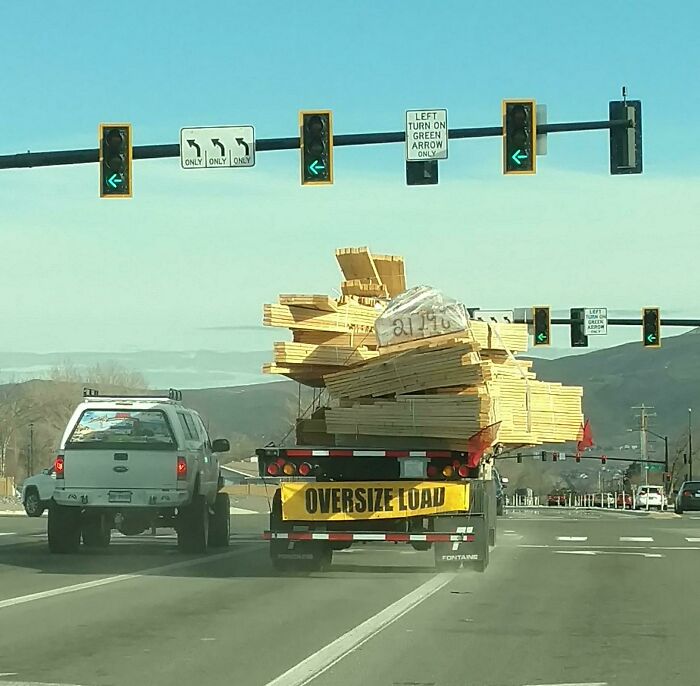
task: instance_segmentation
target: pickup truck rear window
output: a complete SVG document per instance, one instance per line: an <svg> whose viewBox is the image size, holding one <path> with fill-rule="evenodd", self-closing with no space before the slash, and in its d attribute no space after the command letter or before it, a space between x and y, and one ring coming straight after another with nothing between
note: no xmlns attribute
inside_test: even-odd
<svg viewBox="0 0 700 686"><path fill-rule="evenodd" d="M66 444L66 448L79 449L141 449L145 450L176 449L176 442L167 417L162 410L137 410L89 409L82 413Z"/></svg>

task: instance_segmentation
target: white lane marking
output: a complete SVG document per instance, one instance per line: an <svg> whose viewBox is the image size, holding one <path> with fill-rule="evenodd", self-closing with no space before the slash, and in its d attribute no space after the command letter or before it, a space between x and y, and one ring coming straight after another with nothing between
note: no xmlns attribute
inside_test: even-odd
<svg viewBox="0 0 700 686"><path fill-rule="evenodd" d="M623 548L626 550L650 550L673 551L696 551L700 550L700 546L631 546L609 545L585 545L581 548L595 549L599 550L608 549L618 550ZM565 549L560 546L554 545L522 544L516 544L516 547L529 549L554 548Z"/></svg>
<svg viewBox="0 0 700 686"><path fill-rule="evenodd" d="M235 507L230 507L229 512L232 515L239 515L262 514L266 513L261 513L253 510Z"/></svg>
<svg viewBox="0 0 700 686"><path fill-rule="evenodd" d="M462 534L466 533L467 527L465 526L460 526L456 527L456 533L458 534ZM458 551L459 547L459 542L455 541L452 545L452 550L453 552Z"/></svg>
<svg viewBox="0 0 700 686"><path fill-rule="evenodd" d="M619 537L619 541L624 542L652 542L654 541L653 537L646 537L624 536Z"/></svg>
<svg viewBox="0 0 700 686"><path fill-rule="evenodd" d="M665 557L664 555L655 553L634 552L624 551L596 550L560 550L552 551L557 554L582 555L588 555L592 556L601 555L616 555L639 556L646 558L661 558Z"/></svg>
<svg viewBox="0 0 700 686"><path fill-rule="evenodd" d="M16 532L0 532L0 537L5 536L10 536L17 535Z"/></svg>
<svg viewBox="0 0 700 686"><path fill-rule="evenodd" d="M588 540L588 536L557 536L557 540L562 541L584 542Z"/></svg>
<svg viewBox="0 0 700 686"><path fill-rule="evenodd" d="M327 670L405 614L440 590L457 576L453 573L442 573L433 577L417 588L308 657L270 682L265 686L304 686Z"/></svg>
<svg viewBox="0 0 700 686"><path fill-rule="evenodd" d="M700 537L686 537L685 539L687 542L694 543L700 543Z"/></svg>
<svg viewBox="0 0 700 686"><path fill-rule="evenodd" d="M11 607L43 599L67 594L108 585L170 571L176 569L186 568L222 559L244 553L259 547L254 545L250 545L236 550L177 562L157 567L143 569L133 573L117 575L48 590L26 595L0 600L0 609Z"/></svg>
<svg viewBox="0 0 700 686"><path fill-rule="evenodd" d="M607 682L574 682L572 683L545 684L529 685L524 686L607 686Z"/></svg>
<svg viewBox="0 0 700 686"><path fill-rule="evenodd" d="M504 530L504 534L512 534L516 533L515 531L511 530Z"/></svg>
<svg viewBox="0 0 700 686"><path fill-rule="evenodd" d="M36 682L14 681L4 681L4 680L0 683L3 686L79 686L74 684L70 684L49 682ZM11 675L16 675L16 672ZM0 678L2 675L0 673Z"/></svg>
<svg viewBox="0 0 700 686"><path fill-rule="evenodd" d="M598 551L590 550L555 550L554 552L558 554L577 555L589 555L593 556L598 554Z"/></svg>

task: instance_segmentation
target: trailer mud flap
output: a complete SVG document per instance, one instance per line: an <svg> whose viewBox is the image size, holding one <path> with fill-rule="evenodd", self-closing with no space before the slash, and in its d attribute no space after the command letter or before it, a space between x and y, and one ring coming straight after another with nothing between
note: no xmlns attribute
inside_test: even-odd
<svg viewBox="0 0 700 686"><path fill-rule="evenodd" d="M469 541L444 543L440 542L434 544L435 566L441 569L457 569L461 568L469 570L484 571L489 564L489 544L486 520L483 515L452 515L435 518L435 532L464 533L473 534L473 539Z"/></svg>
<svg viewBox="0 0 700 686"><path fill-rule="evenodd" d="M332 549L329 543L322 541L304 541L270 540L270 556L273 566L280 571L302 570L307 571L321 571L329 567L332 561Z"/></svg>

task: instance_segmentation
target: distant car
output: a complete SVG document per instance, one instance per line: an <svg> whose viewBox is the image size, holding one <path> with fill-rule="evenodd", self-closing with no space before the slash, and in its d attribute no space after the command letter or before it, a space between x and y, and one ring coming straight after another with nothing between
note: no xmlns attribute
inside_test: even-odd
<svg viewBox="0 0 700 686"><path fill-rule="evenodd" d="M565 494L559 493L553 493L548 495L547 500L547 506L567 506L567 498Z"/></svg>
<svg viewBox="0 0 700 686"><path fill-rule="evenodd" d="M22 485L21 498L26 513L30 517L40 517L48 507L56 485L56 478L53 467L43 470L39 474L26 478Z"/></svg>
<svg viewBox="0 0 700 686"><path fill-rule="evenodd" d="M700 510L700 481L686 481L681 486L676 496L674 510L676 514L681 514L686 511Z"/></svg>
<svg viewBox="0 0 700 686"><path fill-rule="evenodd" d="M644 509L656 509L661 510L665 508L666 504L666 498L664 494L662 486L639 486L636 492L636 499L635 509L639 510Z"/></svg>
<svg viewBox="0 0 700 686"><path fill-rule="evenodd" d="M624 493L626 494L619 493L617 496L617 507L624 509L631 509L633 503L631 494Z"/></svg>
<svg viewBox="0 0 700 686"><path fill-rule="evenodd" d="M593 500L593 505L596 507L613 507L615 503L614 495L610 493L603 494L599 493L595 493Z"/></svg>

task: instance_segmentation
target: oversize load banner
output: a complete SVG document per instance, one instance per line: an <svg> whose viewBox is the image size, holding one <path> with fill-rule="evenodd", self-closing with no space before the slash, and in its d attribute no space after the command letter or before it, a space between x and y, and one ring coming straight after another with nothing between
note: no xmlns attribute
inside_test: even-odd
<svg viewBox="0 0 700 686"><path fill-rule="evenodd" d="M444 482L404 482L295 483L288 482L281 485L283 519L299 521L343 521L398 518L469 510L469 484Z"/></svg>

